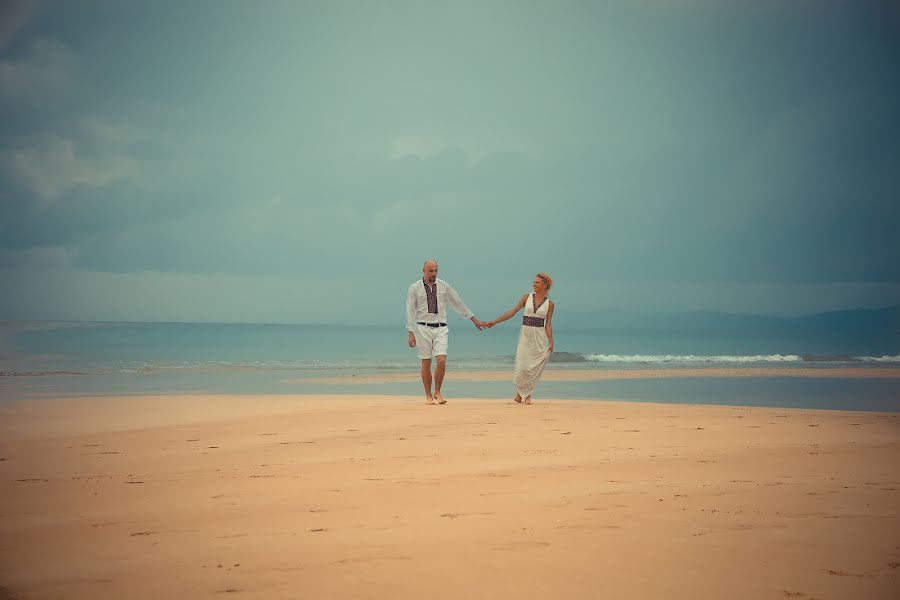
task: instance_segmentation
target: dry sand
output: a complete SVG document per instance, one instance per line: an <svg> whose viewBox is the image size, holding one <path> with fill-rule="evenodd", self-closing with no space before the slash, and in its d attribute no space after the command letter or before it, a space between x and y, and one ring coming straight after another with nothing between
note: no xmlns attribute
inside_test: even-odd
<svg viewBox="0 0 900 600"><path fill-rule="evenodd" d="M529 407L500 401L454 399L446 406L425 407L418 398L354 396L176 396L46 400L0 404L0 598L204 598L226 593L235 598L596 598L897 599L900 595L900 414L575 401L544 401Z"/></svg>

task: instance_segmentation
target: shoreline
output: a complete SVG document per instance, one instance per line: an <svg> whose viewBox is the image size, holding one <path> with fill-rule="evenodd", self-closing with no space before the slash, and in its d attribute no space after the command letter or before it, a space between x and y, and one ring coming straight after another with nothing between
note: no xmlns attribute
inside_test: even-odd
<svg viewBox="0 0 900 600"><path fill-rule="evenodd" d="M900 367L837 367L831 368L757 367L705 368L595 369L545 369L541 381L577 382L635 379L695 378L788 377L858 379L900 379ZM419 371L410 372L316 376L285 379L281 383L292 384L314 383L319 384L360 384L383 383L407 383L420 381ZM445 381L507 381L512 379L513 370L454 370L451 364L445 376Z"/></svg>
<svg viewBox="0 0 900 600"><path fill-rule="evenodd" d="M606 370L550 369L545 371L536 396L537 401L614 401L674 404L808 408L900 413L900 368L888 367L864 368L757 368L654 368ZM127 399L155 395L202 397L216 395L220 397L311 396L381 396L421 398L421 383L419 371L379 371L345 370L341 372L308 373L300 377L291 377L276 371L225 370L218 372L161 372L85 377L18 377L0 378L0 406L18 402L63 399L81 400L96 397ZM444 390L448 397L500 401L511 398L512 369L494 370L451 369L446 374Z"/></svg>

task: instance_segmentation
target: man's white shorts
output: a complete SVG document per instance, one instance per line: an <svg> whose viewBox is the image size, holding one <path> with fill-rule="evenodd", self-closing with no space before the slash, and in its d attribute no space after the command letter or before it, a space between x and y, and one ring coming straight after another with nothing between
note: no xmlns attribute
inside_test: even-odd
<svg viewBox="0 0 900 600"><path fill-rule="evenodd" d="M442 355L446 356L448 347L448 327L446 326L433 328L417 324L415 334L416 344L420 359L430 359L434 356Z"/></svg>

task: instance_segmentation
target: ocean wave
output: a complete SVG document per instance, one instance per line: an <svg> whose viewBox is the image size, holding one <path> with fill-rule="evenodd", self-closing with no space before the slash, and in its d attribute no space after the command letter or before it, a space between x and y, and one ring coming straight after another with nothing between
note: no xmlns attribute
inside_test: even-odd
<svg viewBox="0 0 900 600"><path fill-rule="evenodd" d="M101 362L89 365L38 365L0 370L0 378L25 377L132 375L146 375L204 373L277 372L316 373L329 372L403 372L419 368L412 360L390 358L363 360L247 360L225 361L217 360ZM895 367L900 365L900 355L862 356L841 355L785 354L727 355L560 353L553 357L551 368L574 369L627 368L631 366L739 367L749 366L828 368L832 366L855 366L862 368ZM515 358L509 355L499 356L461 357L453 361L453 369L474 371L510 368Z"/></svg>
<svg viewBox="0 0 900 600"><path fill-rule="evenodd" d="M74 375L78 376L99 374L98 372L69 370L26 370L22 371L0 371L0 377L39 377L65 375Z"/></svg>
<svg viewBox="0 0 900 600"><path fill-rule="evenodd" d="M841 364L854 363L885 364L900 363L900 355L867 356L796 354L741 355L643 355L633 354L629 355L609 354L584 354L586 361L594 363L621 364L673 364L677 365L730 364L734 365L753 364L774 364L837 363Z"/></svg>
<svg viewBox="0 0 900 600"><path fill-rule="evenodd" d="M268 360L258 361L248 360L246 361L183 361L177 362L155 361L141 361L121 363L114 365L104 365L105 368L120 374L148 374L166 372L208 371L315 371L365 369L398 370L409 368L409 361L397 362L385 361L345 360Z"/></svg>
<svg viewBox="0 0 900 600"><path fill-rule="evenodd" d="M792 354L752 355L739 356L731 355L629 355L607 354L588 354L584 356L588 361L600 363L631 364L736 364L759 363L800 363L804 361L801 356Z"/></svg>
<svg viewBox="0 0 900 600"><path fill-rule="evenodd" d="M900 363L900 355L884 355L879 357L871 356L854 357L859 361L863 362L876 363Z"/></svg>

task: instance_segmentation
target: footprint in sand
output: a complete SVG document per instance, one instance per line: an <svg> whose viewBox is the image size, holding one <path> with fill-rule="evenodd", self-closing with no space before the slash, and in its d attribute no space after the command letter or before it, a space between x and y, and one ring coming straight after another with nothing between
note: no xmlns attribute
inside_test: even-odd
<svg viewBox="0 0 900 600"><path fill-rule="evenodd" d="M543 548L551 546L551 544L547 542L537 541L524 541L520 542L497 546L493 546L495 550L506 551L512 551L529 548Z"/></svg>
<svg viewBox="0 0 900 600"><path fill-rule="evenodd" d="M123 523L120 522L112 521L103 521L101 522L91 523L91 528L98 528L102 527L115 526Z"/></svg>
<svg viewBox="0 0 900 600"><path fill-rule="evenodd" d="M399 555L387 555L379 553L377 556L366 556L345 558L334 561L330 564L345 565L355 563L366 563L378 561L405 561L414 560L413 556Z"/></svg>
<svg viewBox="0 0 900 600"><path fill-rule="evenodd" d="M857 578L871 577L871 575L864 573L860 574L844 572L844 571L829 569L824 569L825 572L831 575L839 576L844 577L859 577Z"/></svg>
<svg viewBox="0 0 900 600"><path fill-rule="evenodd" d="M15 595L7 588L0 586L0 600L15 600L18 596Z"/></svg>

